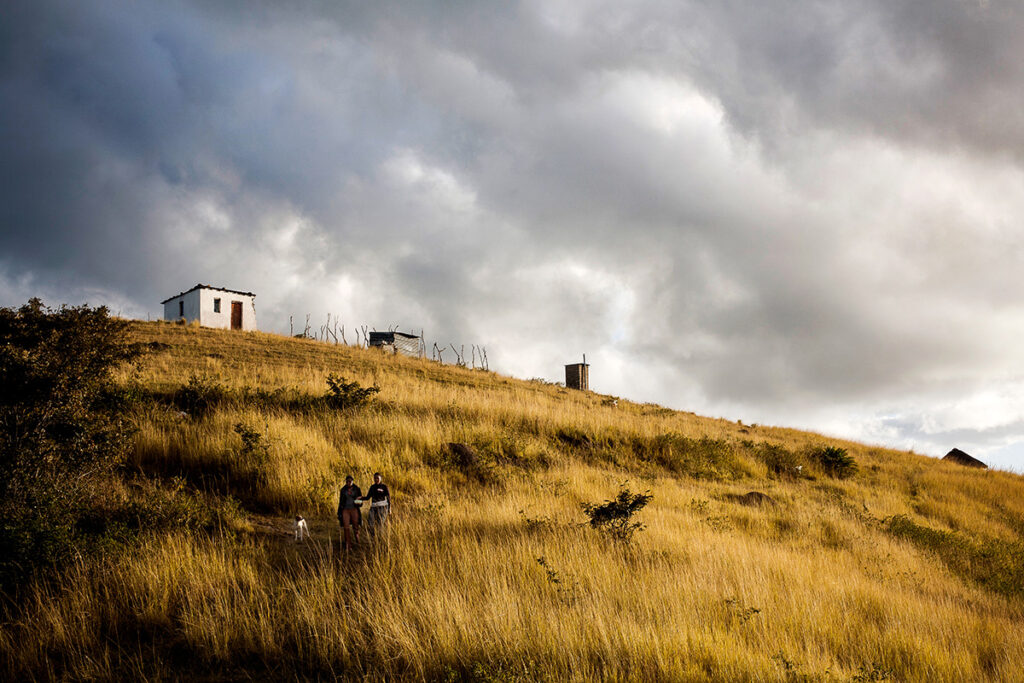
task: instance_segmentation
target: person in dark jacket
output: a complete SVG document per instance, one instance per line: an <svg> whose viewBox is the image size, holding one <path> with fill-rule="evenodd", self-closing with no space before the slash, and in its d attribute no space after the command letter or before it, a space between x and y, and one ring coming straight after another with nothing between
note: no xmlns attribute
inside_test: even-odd
<svg viewBox="0 0 1024 683"><path fill-rule="evenodd" d="M343 548L347 550L352 547L351 535L354 535L355 542L358 543L361 517L359 508L363 498L361 490L354 482L354 478L350 475L346 477L346 482L340 491L338 511L338 517L342 532Z"/></svg>
<svg viewBox="0 0 1024 683"><path fill-rule="evenodd" d="M382 482L382 476L379 472L374 474L374 484L369 487L367 494L362 500L370 500L369 522L368 526L371 534L383 528L387 521L391 507L390 494L387 485Z"/></svg>

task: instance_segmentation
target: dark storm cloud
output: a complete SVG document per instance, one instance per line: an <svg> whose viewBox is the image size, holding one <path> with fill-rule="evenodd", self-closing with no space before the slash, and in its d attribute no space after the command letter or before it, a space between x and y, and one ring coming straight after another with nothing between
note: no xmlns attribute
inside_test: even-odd
<svg viewBox="0 0 1024 683"><path fill-rule="evenodd" d="M8 9L0 29L0 222L0 294L10 299L43 282L54 292L102 292L156 314L154 302L199 280L259 291L262 327L285 330L288 314L339 312L351 324L423 326L441 342L486 342L504 370L554 377L565 353L587 350L612 392L707 411L738 409L759 419L818 425L896 440L915 431L874 418L880 400L938 406L989 381L1005 381L1007 368L1024 361L1013 342L1022 330L1016 264L1022 248L1024 121L1022 11L1003 3L858 0L808 3L344 3L39 2ZM1013 418L989 442L1013 439ZM846 423L829 411L845 405Z"/></svg>
<svg viewBox="0 0 1024 683"><path fill-rule="evenodd" d="M150 296L165 290L146 287L152 267L173 258L180 266L161 268L164 277L202 256L181 247L202 248L191 236L172 233L205 227L190 216L191 225L168 226L190 200L212 195L232 214L249 219L247 205L262 200L291 203L303 211L328 211L331 193L327 186L341 175L366 173L387 151L378 141L402 139L390 131L410 125L387 115L389 111L415 115L395 87L367 72L367 65L340 40L316 67L344 66L330 79L333 92L311 91L307 65L291 61L288 30L257 44L255 36L231 38L234 28L210 23L189 7L114 3L87 7L72 3L56 8L40 4L17 8L4 39L3 175L6 179L4 250L15 265L32 269L79 270L82 276L128 288L142 286ZM370 95L378 109L363 110L362 96ZM240 232L255 231L249 223Z"/></svg>
<svg viewBox="0 0 1024 683"><path fill-rule="evenodd" d="M1017 3L958 0L887 2L875 0L836 1L798 4L727 2L680 5L670 11L668 22L652 30L661 45L687 57L688 73L720 96L737 125L755 134L769 133L786 139L814 125L894 138L899 144L964 145L990 154L1024 154L1024 126L1019 85L1024 74L1019 36L1024 25L1024 13Z"/></svg>

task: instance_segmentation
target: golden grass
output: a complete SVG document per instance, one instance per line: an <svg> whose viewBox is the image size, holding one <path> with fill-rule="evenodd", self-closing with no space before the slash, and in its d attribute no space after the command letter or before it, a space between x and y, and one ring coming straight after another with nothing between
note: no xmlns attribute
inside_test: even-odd
<svg viewBox="0 0 1024 683"><path fill-rule="evenodd" d="M969 470L919 456L839 441L792 430L748 426L622 401L611 407L601 397L482 372L259 333L236 334L171 325L138 323L133 332L143 341L162 343L126 381L169 393L195 373L212 376L232 389L287 389L322 394L329 372L382 388L376 406L353 412L303 411L232 401L204 419L182 418L164 406L141 407L133 463L140 472L200 474L236 468L240 443L232 427L241 421L263 432L269 448L264 480L250 499L252 532L143 534L130 551L103 559L85 558L61 573L60 581L36 583L0 630L7 676L172 679L222 671L237 677L280 678L341 676L371 680L596 680L846 681L872 675L904 681L1020 680L1024 655L1024 602L951 572L939 558L889 534L882 520L899 513L931 528L1020 543L1024 508L1021 476ZM794 450L836 442L856 457L861 471L851 479L772 479L763 464L737 445L740 475L712 480L685 478L637 457L622 443L669 433L741 443L767 441ZM339 478L351 471L365 488L373 471L382 470L394 493L395 513L389 536L339 558L333 510ZM627 478L634 489L650 489L654 500L640 515L647 526L627 548L608 541L585 525L580 503L607 500ZM444 445L451 441L506 447L523 456L521 464L500 464L496 481L484 486L444 463ZM313 520L314 541L298 546L283 536L285 517L298 511ZM743 508L724 495L762 490L778 501L777 507ZM558 430L575 430L613 445L581 449L559 440Z"/></svg>

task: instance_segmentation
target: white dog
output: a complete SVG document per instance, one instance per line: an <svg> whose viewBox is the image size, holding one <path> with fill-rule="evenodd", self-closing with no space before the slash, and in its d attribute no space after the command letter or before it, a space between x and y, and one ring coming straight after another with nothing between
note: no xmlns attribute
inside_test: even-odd
<svg viewBox="0 0 1024 683"><path fill-rule="evenodd" d="M297 515L295 518L294 528L295 526L295 540L298 542L309 536L309 532L306 520L302 517Z"/></svg>

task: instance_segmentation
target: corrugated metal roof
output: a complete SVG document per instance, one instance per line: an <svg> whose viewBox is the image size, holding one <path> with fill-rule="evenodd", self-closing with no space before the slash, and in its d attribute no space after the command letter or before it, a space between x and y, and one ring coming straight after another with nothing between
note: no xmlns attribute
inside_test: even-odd
<svg viewBox="0 0 1024 683"><path fill-rule="evenodd" d="M393 341L395 337L399 337L407 339L419 339L419 335L408 334L395 331L391 332L383 332L373 331L369 333L370 341L380 340L385 341Z"/></svg>
<svg viewBox="0 0 1024 683"><path fill-rule="evenodd" d="M369 346L378 348L385 347L389 347L395 351L400 352L411 357L419 357L424 353L425 349L419 336L398 332L375 332L369 332Z"/></svg>
<svg viewBox="0 0 1024 683"><path fill-rule="evenodd" d="M191 288L160 302L162 304L166 303L198 289L206 289L253 297L257 296L254 293L220 287L216 287L200 283Z"/></svg>

